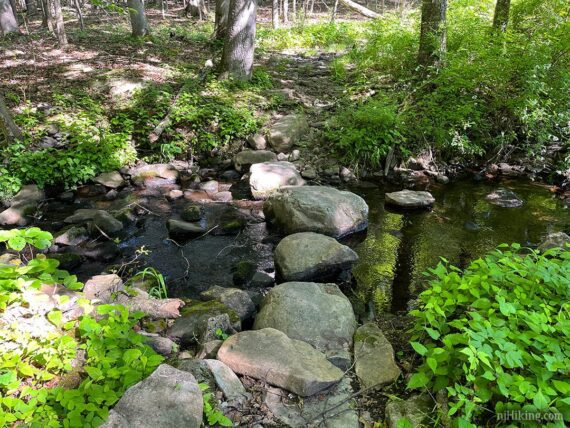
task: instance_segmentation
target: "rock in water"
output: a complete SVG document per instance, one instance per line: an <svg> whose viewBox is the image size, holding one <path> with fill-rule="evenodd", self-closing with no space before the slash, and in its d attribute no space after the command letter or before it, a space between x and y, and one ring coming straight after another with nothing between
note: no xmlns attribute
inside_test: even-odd
<svg viewBox="0 0 570 428"><path fill-rule="evenodd" d="M302 341L291 339L285 334L272 328L266 328L261 330L237 333L226 340L220 349L217 358L231 368L234 372L262 380L302 396L308 396L313 395L339 382L343 376L343 372L326 360L325 356L310 345Z"/></svg>
<svg viewBox="0 0 570 428"><path fill-rule="evenodd" d="M251 165L258 163L269 161L276 161L277 158L275 153L265 150L245 150L236 154L233 160L235 169L240 172L247 171Z"/></svg>
<svg viewBox="0 0 570 428"><path fill-rule="evenodd" d="M254 329L274 328L287 334L290 338L305 341L320 350L341 349L350 347L356 326L356 321L351 303L335 284L322 284L306 282L288 282L277 286L270 290L263 302L254 324Z"/></svg>
<svg viewBox="0 0 570 428"><path fill-rule="evenodd" d="M419 208L426 208L432 206L436 199L429 192L423 191L413 191L408 189L400 191L385 194L385 201L387 204L394 205L404 208L410 209Z"/></svg>
<svg viewBox="0 0 570 428"><path fill-rule="evenodd" d="M250 169L250 177L249 181L252 194L255 199L265 199L280 189L291 186L303 186L305 182L293 164L289 162L266 162L253 164Z"/></svg>
<svg viewBox="0 0 570 428"><path fill-rule="evenodd" d="M94 182L100 184L104 186L112 189L116 189L124 186L125 182L121 174L117 170L112 172L102 173L93 179Z"/></svg>
<svg viewBox="0 0 570 428"><path fill-rule="evenodd" d="M359 327L355 335L354 344L355 371L361 383L365 387L381 386L392 383L400 376L401 372L395 361L393 348L380 329L374 323L368 323Z"/></svg>
<svg viewBox="0 0 570 428"><path fill-rule="evenodd" d="M337 242L334 238L324 235L311 232L303 232L290 235L281 240L275 250L274 258L277 271L284 281L307 281L328 278L334 279L343 271L351 268L358 259L358 255L350 248Z"/></svg>
<svg viewBox="0 0 570 428"><path fill-rule="evenodd" d="M337 238L366 229L368 222L368 207L366 203L359 195L346 191L340 191L332 187L318 186L301 186L282 190L278 193L271 196L264 205L264 212L267 218L271 219L288 234L300 232L314 232L319 233Z"/></svg>
<svg viewBox="0 0 570 428"><path fill-rule="evenodd" d="M145 185L145 183L150 182L154 179L160 179L164 183L174 184L178 181L179 173L171 164L149 164L147 165L143 165L132 168L129 171L132 180L134 184L141 186Z"/></svg>
<svg viewBox="0 0 570 428"><path fill-rule="evenodd" d="M26 185L15 195L10 204L10 207L0 213L0 225L13 226L25 226L28 222L28 216L33 215L39 204L45 197L44 192L35 185Z"/></svg>
<svg viewBox="0 0 570 428"><path fill-rule="evenodd" d="M269 142L272 148L278 152L289 152L292 148L300 139L304 135L308 132L309 128L308 122L303 114L290 114L281 118L274 123L269 132Z"/></svg>
<svg viewBox="0 0 570 428"><path fill-rule="evenodd" d="M176 369L163 363L146 379L129 388L111 411L107 423L102 427L109 428L158 428L199 428L202 422L203 406L202 393L192 373Z"/></svg>
<svg viewBox="0 0 570 428"><path fill-rule="evenodd" d="M242 321L251 318L255 313L255 306L248 293L243 290L236 288L227 288L219 286L214 286L206 291L201 293L201 297L205 300L216 300L220 302L236 312Z"/></svg>
<svg viewBox="0 0 570 428"><path fill-rule="evenodd" d="M491 203L498 206L505 208L515 208L523 206L523 202L516 193L509 189L504 188L500 188L487 195L486 199Z"/></svg>

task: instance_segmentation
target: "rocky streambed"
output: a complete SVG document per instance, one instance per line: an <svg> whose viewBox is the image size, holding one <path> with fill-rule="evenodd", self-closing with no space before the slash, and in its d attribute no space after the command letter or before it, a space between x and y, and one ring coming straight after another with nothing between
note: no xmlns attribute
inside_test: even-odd
<svg viewBox="0 0 570 428"><path fill-rule="evenodd" d="M412 367L406 355L405 320L407 307L423 286L420 273L435 265L440 255L461 266L504 241L536 245L548 233L570 231L569 211L543 187L521 182L433 184L429 192L394 193L371 182L352 182L343 190L313 182L316 177L300 175L294 163L276 160L274 153L260 150L237 154L232 170L201 169L185 162L140 166L102 175L75 192L47 193L28 185L0 215L4 227L34 224L54 233L55 243L47 253L86 283L83 294L94 301L118 302L147 314L140 328L153 348L169 358L152 376L131 388L112 411L108 426L199 426L202 420L202 398L196 382L206 382L216 391L224 413L240 426L296 426L358 427L383 418L392 426L403 416L419 422L435 405L424 397L408 397L402 387ZM148 266L162 273L168 285L168 298L157 298L157 277L139 273ZM405 402L386 398L398 393Z"/></svg>

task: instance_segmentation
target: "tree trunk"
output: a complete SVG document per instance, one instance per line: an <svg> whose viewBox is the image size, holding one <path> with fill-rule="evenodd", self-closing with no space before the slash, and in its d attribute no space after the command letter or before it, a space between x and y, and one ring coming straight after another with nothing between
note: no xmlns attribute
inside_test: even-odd
<svg viewBox="0 0 570 428"><path fill-rule="evenodd" d="M148 24L145 13L143 4L141 0L127 0L127 5L129 9L129 12L132 29L132 33L133 37L143 37L149 34Z"/></svg>
<svg viewBox="0 0 570 428"><path fill-rule="evenodd" d="M10 0L10 2L12 9L13 13L17 23L18 23L19 19L18 18L18 6L16 0Z"/></svg>
<svg viewBox="0 0 570 428"><path fill-rule="evenodd" d="M49 31L53 31L52 19L52 15L51 4L47 2L49 1L47 0L41 0L42 10L43 8L42 27L49 29L47 30Z"/></svg>
<svg viewBox="0 0 570 428"><path fill-rule="evenodd" d="M272 0L272 27L275 29L279 27L279 0Z"/></svg>
<svg viewBox="0 0 570 428"><path fill-rule="evenodd" d="M25 0L27 17L28 16L34 16L38 13L37 4L36 0Z"/></svg>
<svg viewBox="0 0 570 428"><path fill-rule="evenodd" d="M208 15L208 10L204 0L189 0L189 1L186 7L186 17L191 16L199 19L200 20L206 19Z"/></svg>
<svg viewBox="0 0 570 428"><path fill-rule="evenodd" d="M336 14L337 14L339 0L334 0L334 2L331 17L331 23L334 23L336 18Z"/></svg>
<svg viewBox="0 0 570 428"><path fill-rule="evenodd" d="M55 31L58 41L59 47L64 48L67 44L67 39L64 27L64 23L61 5L60 0L51 0L53 3Z"/></svg>
<svg viewBox="0 0 570 428"><path fill-rule="evenodd" d="M367 17L372 18L377 18L381 15L351 0L340 0L342 3L350 9L355 11Z"/></svg>
<svg viewBox="0 0 570 428"><path fill-rule="evenodd" d="M3 34L6 35L10 33L19 33L19 29L15 14L9 0L0 0L0 28Z"/></svg>
<svg viewBox="0 0 570 428"><path fill-rule="evenodd" d="M446 18L447 0L422 0L421 21L420 46L418 56L418 63L423 66L440 65L446 50Z"/></svg>
<svg viewBox="0 0 570 428"><path fill-rule="evenodd" d="M214 40L225 40L227 35L228 25L228 19L230 3L230 0L216 0L215 7L215 21Z"/></svg>
<svg viewBox="0 0 570 428"><path fill-rule="evenodd" d="M510 0L497 0L494 14L493 25L494 29L502 31L506 31L507 26L509 17L510 4Z"/></svg>
<svg viewBox="0 0 570 428"><path fill-rule="evenodd" d="M256 11L257 7L256 0L231 0L230 5L228 19L228 27L227 36L224 45L222 57L222 72L227 76L231 76L239 80L250 80L253 69L254 50L256 27Z"/></svg>
<svg viewBox="0 0 570 428"><path fill-rule="evenodd" d="M288 0L283 0L283 16L282 18L284 23L288 23Z"/></svg>
<svg viewBox="0 0 570 428"><path fill-rule="evenodd" d="M14 122L10 113L5 103L3 95L0 92L0 130L5 134L7 142L9 143L16 139L22 139L22 133L18 126Z"/></svg>
<svg viewBox="0 0 570 428"><path fill-rule="evenodd" d="M85 29L84 25L83 16L79 0L74 0L74 5L76 9L77 12L81 30L83 30Z"/></svg>

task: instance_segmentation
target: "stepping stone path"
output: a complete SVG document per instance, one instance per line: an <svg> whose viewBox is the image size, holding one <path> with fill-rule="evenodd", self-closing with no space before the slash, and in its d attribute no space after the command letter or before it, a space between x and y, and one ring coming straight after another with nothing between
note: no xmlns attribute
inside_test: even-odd
<svg viewBox="0 0 570 428"><path fill-rule="evenodd" d="M163 363L146 379L129 388L111 411L108 420L102 427L109 428L128 428L132 427L145 428L178 428L182 427L191 428L199 428L202 422L203 408L203 402L202 393L192 373L176 369Z"/></svg>
<svg viewBox="0 0 570 428"><path fill-rule="evenodd" d="M428 208L435 202L435 198L429 192L423 191L414 191L405 189L401 191L388 193L385 194L385 200L386 204L393 205L407 209Z"/></svg>
<svg viewBox="0 0 570 428"><path fill-rule="evenodd" d="M254 329L264 329L270 327L281 331L291 338L301 340L310 344L320 350L341 349L348 349L351 345L356 326L356 321L352 306L348 299L340 290L336 284L323 284L307 282L288 282L274 287L267 295L255 320Z"/></svg>
<svg viewBox="0 0 570 428"><path fill-rule="evenodd" d="M277 271L284 281L301 281L320 280L337 277L343 271L351 268L358 259L358 255L350 248L337 242L336 239L324 235L311 232L303 232L290 235L281 240L275 250L274 258Z"/></svg>
<svg viewBox="0 0 570 428"><path fill-rule="evenodd" d="M346 191L340 191L332 187L318 186L302 186L282 190L282 191L270 197L264 204L264 212L267 218L272 220L287 234L302 232L314 232L338 238L356 232L364 230L368 224L368 205L359 195Z"/></svg>
<svg viewBox="0 0 570 428"><path fill-rule="evenodd" d="M249 182L252 194L255 199L265 199L280 189L290 186L301 186L305 184L305 181L292 163L284 161L278 161L274 162L266 162L253 164L250 169L250 177Z"/></svg>
<svg viewBox="0 0 570 428"><path fill-rule="evenodd" d="M504 188L500 188L486 196L486 200L491 203L498 206L505 208L515 208L523 206L523 202L516 193L509 189Z"/></svg>
<svg viewBox="0 0 570 428"><path fill-rule="evenodd" d="M286 334L275 329L266 328L261 330L240 332L227 339L218 352L217 359L223 362L236 373L260 379L304 397L316 394L339 382L343 376L343 372L326 360L324 355L305 342L289 338Z"/></svg>

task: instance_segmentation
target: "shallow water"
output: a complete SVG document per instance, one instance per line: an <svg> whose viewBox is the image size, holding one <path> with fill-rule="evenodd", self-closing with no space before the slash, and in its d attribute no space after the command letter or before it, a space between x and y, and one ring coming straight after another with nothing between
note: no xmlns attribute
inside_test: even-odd
<svg viewBox="0 0 570 428"><path fill-rule="evenodd" d="M562 231L570 232L570 212L550 191L548 187L521 181L504 181L500 183L482 183L471 181L462 181L430 189L437 201L431 211L398 212L384 206L384 189L351 189L365 198L370 207L369 226L366 237L363 241L353 246L361 258L353 270L356 283L353 298L368 306L368 310L377 313L384 311L396 312L406 310L410 299L419 292L426 281L425 273L430 267L435 267L442 256L457 266L464 267L472 260L478 258L502 243L518 242L527 246L536 246L547 233ZM501 208L486 201L485 196L500 186L513 190L525 202L521 208Z"/></svg>

